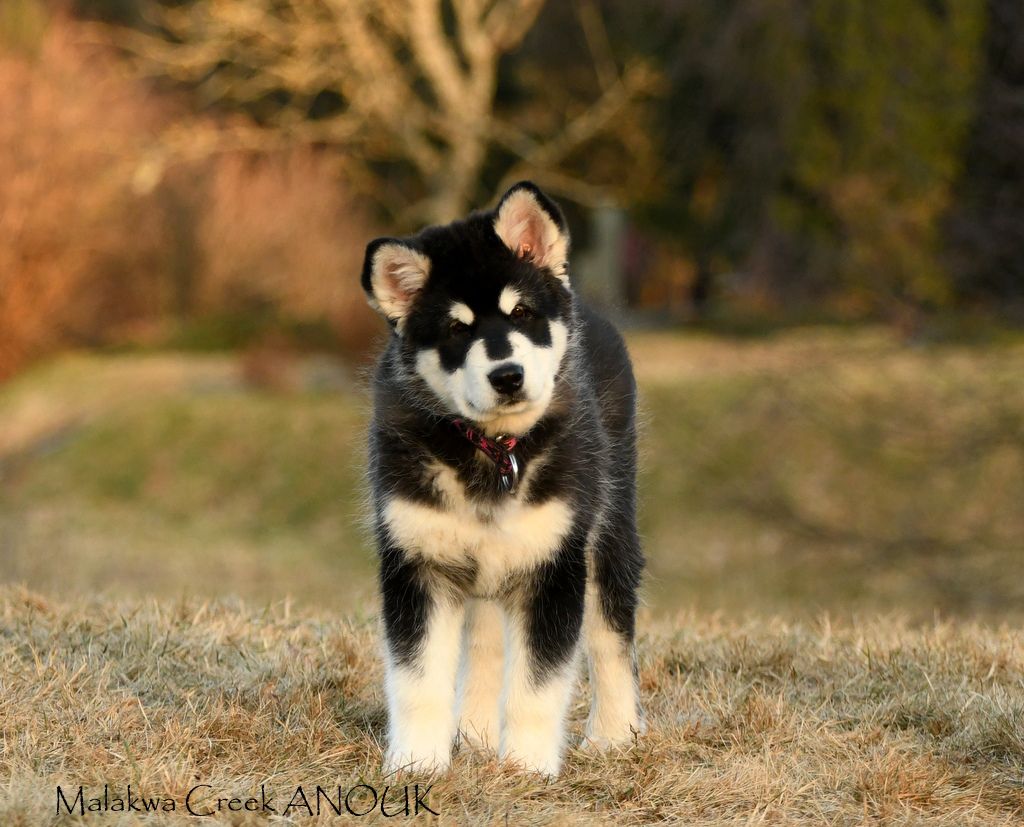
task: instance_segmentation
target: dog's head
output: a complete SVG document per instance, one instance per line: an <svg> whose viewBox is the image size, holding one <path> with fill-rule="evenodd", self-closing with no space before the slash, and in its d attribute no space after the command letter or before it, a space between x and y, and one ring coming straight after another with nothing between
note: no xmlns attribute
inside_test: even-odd
<svg viewBox="0 0 1024 827"><path fill-rule="evenodd" d="M558 206L529 181L512 186L493 211L473 214L465 220L426 229L414 237L377 239L368 245L361 281L372 306L388 320L399 340L399 355L408 372L419 377L440 410L475 421L490 431L522 432L538 420L550 403L567 348L572 309L568 277L569 236L564 218Z"/></svg>

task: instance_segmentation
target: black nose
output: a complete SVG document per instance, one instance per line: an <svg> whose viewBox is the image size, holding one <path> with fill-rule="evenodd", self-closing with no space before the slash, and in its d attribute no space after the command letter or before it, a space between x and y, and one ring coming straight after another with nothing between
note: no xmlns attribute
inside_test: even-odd
<svg viewBox="0 0 1024 827"><path fill-rule="evenodd" d="M494 369L489 375L489 380L495 390L502 394L509 395L513 394L522 388L524 379L523 366L513 363L506 363Z"/></svg>

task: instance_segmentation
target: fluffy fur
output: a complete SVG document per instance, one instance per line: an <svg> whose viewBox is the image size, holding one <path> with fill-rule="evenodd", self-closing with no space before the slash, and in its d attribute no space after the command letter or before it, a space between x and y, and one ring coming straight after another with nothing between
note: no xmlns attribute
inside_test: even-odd
<svg viewBox="0 0 1024 827"><path fill-rule="evenodd" d="M385 769L444 769L457 732L472 746L498 749L503 758L547 775L559 772L566 741L566 714L585 649L595 696L584 743L599 747L629 742L643 727L635 680L634 619L643 560L635 524L635 386L625 345L612 326L583 304L571 289L568 266L569 234L558 206L526 181L509 190L495 209L407 238L378 239L368 246L362 278L370 303L386 317L393 331L375 374L369 465L376 535L380 552L389 724ZM496 466L453 425L456 416L489 435L515 436L519 481L512 493L500 490Z"/></svg>

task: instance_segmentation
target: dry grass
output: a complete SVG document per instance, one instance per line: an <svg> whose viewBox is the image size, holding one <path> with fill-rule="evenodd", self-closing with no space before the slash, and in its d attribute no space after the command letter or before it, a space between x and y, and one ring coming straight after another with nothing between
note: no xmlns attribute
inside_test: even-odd
<svg viewBox="0 0 1024 827"><path fill-rule="evenodd" d="M459 754L452 775L436 780L430 802L446 823L859 823L1018 824L1024 819L1024 652L1019 564L1024 532L1024 406L1021 344L907 349L879 331L815 331L742 342L696 336L642 335L631 338L647 412L641 483L652 610L642 619L641 678L652 730L630 750L603 758L572 752L563 778L551 783L510 772L485 757ZM65 356L0 388L0 581L28 584L0 590L0 826L56 823L56 785L172 796L206 783L224 797L272 788L279 810L296 787L378 784L384 718L372 598L373 556L359 533L360 467L366 402L355 385L299 359L292 391L271 393L248 385L235 358L156 355ZM110 812L89 823L132 823Z"/></svg>
<svg viewBox="0 0 1024 827"><path fill-rule="evenodd" d="M642 689L651 731L628 750L602 757L571 751L563 777L551 783L505 769L490 758L460 752L450 775L435 779L429 802L446 823L739 823L833 823L1019 824L1024 816L1024 647L1014 631L967 624L915 628L890 618L850 625L724 622L719 616L685 616L654 626L646 619L640 647ZM55 603L31 592L10 588L0 591L0 723L2 735L0 822L9 827L69 822L55 817L57 784L102 796L102 785L180 800L196 784L211 784L216 796L247 796L266 784L280 811L299 783L308 789L381 783L379 747L384 721L374 626L366 617L297 613L284 603L260 607L193 601ZM105 824L133 823L110 812L99 819ZM247 824L259 819L234 815L223 823ZM189 823L181 813L166 817L166 823ZM578 727L584 708L582 699L574 712ZM292 810L295 822L308 821L302 811Z"/></svg>
<svg viewBox="0 0 1024 827"><path fill-rule="evenodd" d="M657 611L745 612L807 620L824 611L837 619L896 610L919 622L939 616L996 622L1024 620L1024 578L1007 576L1020 567L1024 528L1024 344L906 348L885 331L816 329L751 340L660 333L631 336L645 411L640 482L642 529L649 561L646 598ZM286 380L253 388L235 357L160 354L62 356L0 388L0 580L58 596L73 588L135 597L233 594L263 603L292 595L307 607L338 608L337 582L345 582L347 595L374 591L374 553L360 527L367 400L356 381L325 360L295 359L283 366Z"/></svg>
<svg viewBox="0 0 1024 827"><path fill-rule="evenodd" d="M716 337L647 335L630 337L647 417L641 465L641 525L660 581L657 590L692 593L699 608L737 610L757 606L775 614L793 610L875 612L896 608L924 620L938 613L998 621L1019 616L1024 604L1024 581L1006 575L1018 565L1024 540L1024 349L1020 338L990 345L943 344L909 347L884 330L809 329L736 342Z"/></svg>

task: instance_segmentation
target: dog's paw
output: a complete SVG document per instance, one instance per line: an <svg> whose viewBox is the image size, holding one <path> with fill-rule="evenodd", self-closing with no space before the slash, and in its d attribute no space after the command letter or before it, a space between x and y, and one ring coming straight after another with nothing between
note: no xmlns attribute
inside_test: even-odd
<svg viewBox="0 0 1024 827"><path fill-rule="evenodd" d="M579 745L580 749L591 752L598 752L629 747L636 743L637 739L647 731L646 722L642 720L626 722L614 727L605 726L598 728L588 728Z"/></svg>
<svg viewBox="0 0 1024 827"><path fill-rule="evenodd" d="M504 744L500 752L500 757L503 762L520 770L538 774L547 778L556 777L560 772L562 760L561 751L556 743L531 739L512 744Z"/></svg>
<svg viewBox="0 0 1024 827"><path fill-rule="evenodd" d="M632 738L615 737L614 738L603 735L589 734L583 736L579 743L579 748L585 752L595 753L624 748L631 746L633 742Z"/></svg>
<svg viewBox="0 0 1024 827"><path fill-rule="evenodd" d="M449 768L451 761L450 751L443 753L432 752L419 754L415 751L398 749L393 750L389 749L384 755L383 772L386 776L402 772L412 772L424 774L437 774L445 772Z"/></svg>
<svg viewBox="0 0 1024 827"><path fill-rule="evenodd" d="M553 779L557 777L561 768L561 760L542 756L531 757L514 754L501 755L502 762L508 766L518 771L538 775L545 779Z"/></svg>
<svg viewBox="0 0 1024 827"><path fill-rule="evenodd" d="M464 721L460 727L459 734L459 742L471 750L476 751L487 751L494 752L498 750L500 739L500 729L496 722L479 726L470 721Z"/></svg>

